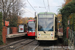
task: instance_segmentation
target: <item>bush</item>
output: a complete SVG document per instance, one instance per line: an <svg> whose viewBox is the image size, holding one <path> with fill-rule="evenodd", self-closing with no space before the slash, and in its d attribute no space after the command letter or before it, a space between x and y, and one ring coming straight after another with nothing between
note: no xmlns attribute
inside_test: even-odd
<svg viewBox="0 0 75 50"><path fill-rule="evenodd" d="M0 11L0 45L3 44L2 37L2 13Z"/></svg>
<svg viewBox="0 0 75 50"><path fill-rule="evenodd" d="M73 1L69 3L63 7L60 11L62 15L62 21L63 27L63 31L64 35L63 33L65 39L66 37L66 29L68 25L68 21L67 23L69 15L73 13L75 13L75 1Z"/></svg>

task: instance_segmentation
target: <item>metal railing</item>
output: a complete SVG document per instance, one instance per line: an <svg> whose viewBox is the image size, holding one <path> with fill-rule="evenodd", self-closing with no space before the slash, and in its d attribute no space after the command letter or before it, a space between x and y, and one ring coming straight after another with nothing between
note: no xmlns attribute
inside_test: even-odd
<svg viewBox="0 0 75 50"><path fill-rule="evenodd" d="M68 32L68 42L69 46L74 46L75 49L75 31L73 31L69 29Z"/></svg>

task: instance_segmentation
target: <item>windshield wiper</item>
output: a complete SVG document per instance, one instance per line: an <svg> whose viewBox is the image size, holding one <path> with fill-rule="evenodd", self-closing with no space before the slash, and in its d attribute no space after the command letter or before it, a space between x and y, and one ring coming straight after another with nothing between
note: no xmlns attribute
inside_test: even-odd
<svg viewBox="0 0 75 50"><path fill-rule="evenodd" d="M45 33L46 33L44 30L42 31Z"/></svg>
<svg viewBox="0 0 75 50"><path fill-rule="evenodd" d="M39 25L39 29L43 28L41 27L43 26ZM45 34L46 32L42 29Z"/></svg>

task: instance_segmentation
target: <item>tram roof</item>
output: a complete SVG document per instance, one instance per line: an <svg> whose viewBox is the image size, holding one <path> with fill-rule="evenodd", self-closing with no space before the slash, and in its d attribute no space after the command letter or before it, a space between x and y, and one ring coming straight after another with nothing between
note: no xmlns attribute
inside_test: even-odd
<svg viewBox="0 0 75 50"><path fill-rule="evenodd" d="M51 14L56 14L52 12L41 12L37 14L46 14L44 13Z"/></svg>
<svg viewBox="0 0 75 50"><path fill-rule="evenodd" d="M31 21L36 21L34 20L28 20L28 22L27 23Z"/></svg>

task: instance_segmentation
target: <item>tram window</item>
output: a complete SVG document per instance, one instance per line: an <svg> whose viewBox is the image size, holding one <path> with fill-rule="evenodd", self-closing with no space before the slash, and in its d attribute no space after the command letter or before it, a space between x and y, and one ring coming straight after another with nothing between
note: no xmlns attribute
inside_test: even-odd
<svg viewBox="0 0 75 50"><path fill-rule="evenodd" d="M53 31L53 18L38 18L38 31Z"/></svg>
<svg viewBox="0 0 75 50"><path fill-rule="evenodd" d="M28 25L28 30L31 31L35 31L35 23L33 22L29 22Z"/></svg>
<svg viewBox="0 0 75 50"><path fill-rule="evenodd" d="M52 14L47 14L49 15L45 14L41 14L40 16L39 14L39 18L53 18L54 15Z"/></svg>

